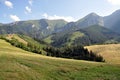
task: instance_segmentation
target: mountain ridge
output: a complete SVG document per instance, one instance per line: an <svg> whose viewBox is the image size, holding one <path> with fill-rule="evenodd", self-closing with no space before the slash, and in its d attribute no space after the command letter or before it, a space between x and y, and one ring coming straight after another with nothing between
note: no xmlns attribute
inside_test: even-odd
<svg viewBox="0 0 120 80"><path fill-rule="evenodd" d="M97 25L97 24L101 26L104 26L103 18L95 13L91 12L93 13L88 14L88 15L81 19L76 22L77 26L83 27L83 28L87 27L91 25Z"/></svg>
<svg viewBox="0 0 120 80"><path fill-rule="evenodd" d="M70 30L66 31L66 30L62 32L56 33L49 36L42 40L45 40L45 42L49 41L52 41L48 43L50 44L57 47L62 46L75 45L79 45L77 44L82 45L86 46L85 45L100 44L105 44L107 40L108 41L111 40L115 40L116 43L116 40L115 39L119 37L119 34L116 33L111 30L106 28L102 26L97 25L94 25L90 26L86 28L77 30L69 31ZM47 41L46 40L47 38Z"/></svg>
<svg viewBox="0 0 120 80"><path fill-rule="evenodd" d="M120 21L120 17L119 19L120 13L120 9L118 10L117 10L110 15L109 16L105 16L104 18L105 26L110 29L118 33L120 33L119 30L120 32L120 23L119 25Z"/></svg>
<svg viewBox="0 0 120 80"><path fill-rule="evenodd" d="M97 26L101 26L103 31L104 31L104 29L110 34L107 34L107 35L111 36L110 35L114 36L113 35L116 37L119 37L120 35L117 34L120 34L119 29L120 31L120 20L118 16L120 15L120 10L117 10L117 11L108 16L104 17L102 17L98 15L95 13L91 13L75 22L67 22L61 19L57 20L52 20L44 19L36 20L20 21L7 24L1 24L0 27L0 34L23 34L31 37L36 39L43 40L49 36L54 36L54 34L55 32L55 35L60 36L58 39L61 37L62 39L63 37L63 40L62 41L58 40L59 41L62 43L64 43L64 42L64 38L65 40L66 38L65 43L66 41L71 42L67 39L67 35L69 37L75 31L78 36L79 32L78 33L76 32L77 30L79 31L79 29L81 34L81 29L82 29L84 34L87 33L87 35L81 40L85 40L84 42L89 40L90 39L90 35L95 38L99 37L97 36L102 36L98 39L100 42L101 38L105 39L104 38L103 36L107 36L106 35L106 33L105 33L101 31L99 31L99 27ZM95 26L93 25L97 25L96 27L92 28L91 32L90 30L86 31L86 30L91 27L89 26ZM99 32L100 33L96 36L95 36L91 35L94 34L95 35L98 30ZM74 40L78 42L80 40L78 39ZM107 39L105 40L111 39L107 37ZM115 40L119 40L117 39L119 38L115 39Z"/></svg>

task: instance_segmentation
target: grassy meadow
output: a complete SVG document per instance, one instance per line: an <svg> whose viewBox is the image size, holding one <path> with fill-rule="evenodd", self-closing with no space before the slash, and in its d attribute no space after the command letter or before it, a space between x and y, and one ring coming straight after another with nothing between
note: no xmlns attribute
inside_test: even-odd
<svg viewBox="0 0 120 80"><path fill-rule="evenodd" d="M120 80L120 64L116 64L112 63L115 61L111 62L108 58L105 57L107 61L106 63L102 63L92 62L80 60L67 59L51 57L44 56L33 53L28 52L18 48L12 46L8 43L3 40L0 40L0 80ZM119 61L119 59L115 59L116 62L118 63ZM108 56L110 57L109 58L111 57L111 59L116 58L112 56ZM102 54L107 56L107 55L105 53ZM111 55L113 54L114 56L114 53L111 53ZM90 47L89 48L90 50Z"/></svg>
<svg viewBox="0 0 120 80"><path fill-rule="evenodd" d="M89 46L85 47L89 49L90 50L91 50L96 53L101 55L105 58L106 62L106 63L113 64L119 64L120 66L120 44L109 44L105 45L97 45Z"/></svg>

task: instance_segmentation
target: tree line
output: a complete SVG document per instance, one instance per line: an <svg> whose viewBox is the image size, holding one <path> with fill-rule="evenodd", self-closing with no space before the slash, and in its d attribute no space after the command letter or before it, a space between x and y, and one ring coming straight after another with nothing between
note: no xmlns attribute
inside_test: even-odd
<svg viewBox="0 0 120 80"><path fill-rule="evenodd" d="M60 48L58 48L50 46L45 47L42 49L41 49L39 44L33 44L29 42L26 44L24 44L20 42L16 39L14 37L10 40L3 37L0 37L0 38L5 40L11 44L12 45L16 47L18 47L27 51L33 52L39 54L43 54L42 51L44 51L47 53L44 55L48 56L57 57L65 58L74 59L83 60L94 61L101 62L105 62L105 61L101 55L98 55L94 53L91 51L90 51L82 46L81 45L73 46L68 46Z"/></svg>
<svg viewBox="0 0 120 80"><path fill-rule="evenodd" d="M47 56L57 57L66 58L74 59L83 60L94 61L101 62L105 62L105 61L101 55L98 55L92 52L93 51L87 51L89 50L85 48L82 46L79 45L75 46L69 46L61 48L49 47L44 48L44 49L47 53Z"/></svg>

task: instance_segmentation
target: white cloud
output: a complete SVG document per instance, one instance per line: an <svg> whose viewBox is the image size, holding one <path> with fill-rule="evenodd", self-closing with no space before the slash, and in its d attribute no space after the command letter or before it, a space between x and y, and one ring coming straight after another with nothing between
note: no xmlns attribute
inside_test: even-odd
<svg viewBox="0 0 120 80"><path fill-rule="evenodd" d="M12 8L13 8L13 3L7 0L4 2L7 7Z"/></svg>
<svg viewBox="0 0 120 80"><path fill-rule="evenodd" d="M14 21L20 21L20 18L18 16L14 15L10 15L10 18Z"/></svg>
<svg viewBox="0 0 120 80"><path fill-rule="evenodd" d="M106 0L113 5L120 5L120 0Z"/></svg>
<svg viewBox="0 0 120 80"><path fill-rule="evenodd" d="M45 12L42 16L45 18L48 18L48 14L46 13Z"/></svg>
<svg viewBox="0 0 120 80"><path fill-rule="evenodd" d="M51 16L46 13L45 12L42 16L47 19L52 20L62 19L68 22L75 21L76 21L73 17L69 16L59 16L55 15Z"/></svg>
<svg viewBox="0 0 120 80"><path fill-rule="evenodd" d="M29 0L28 2L32 7L33 1L33 0Z"/></svg>
<svg viewBox="0 0 120 80"><path fill-rule="evenodd" d="M26 13L31 13L32 11L30 7L26 6L25 9L26 9Z"/></svg>

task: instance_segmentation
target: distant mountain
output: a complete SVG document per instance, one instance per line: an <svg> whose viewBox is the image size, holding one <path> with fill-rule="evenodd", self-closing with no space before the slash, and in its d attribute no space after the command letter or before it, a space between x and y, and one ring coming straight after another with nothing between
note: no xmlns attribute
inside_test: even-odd
<svg viewBox="0 0 120 80"><path fill-rule="evenodd" d="M96 43L94 44L101 43L102 43L108 40L112 40L117 38L118 36L119 38L119 34L118 34L113 31L102 26L96 25L95 25L82 29L82 33L83 31L85 35L86 34L89 38L91 41L91 43Z"/></svg>
<svg viewBox="0 0 120 80"><path fill-rule="evenodd" d="M105 42L110 43L116 41L120 42L120 31L120 17L119 19L120 14L120 10L117 10L112 14L108 16L104 17L102 17L98 15L95 13L91 13L75 22L67 22L63 20L50 20L44 19L36 20L20 21L7 24L0 24L0 34L16 34L21 34L29 36L38 40L43 40L54 46L58 46L73 45L79 44L86 45L96 44L105 43Z"/></svg>
<svg viewBox="0 0 120 80"><path fill-rule="evenodd" d="M95 13L91 13L89 14L83 18L81 19L76 22L77 27L82 28L83 28L93 25L97 25L104 26L103 18Z"/></svg>
<svg viewBox="0 0 120 80"><path fill-rule="evenodd" d="M78 30L79 29L76 24L75 22L71 22L67 23L63 28L62 27L60 31L63 32L67 33L73 31Z"/></svg>
<svg viewBox="0 0 120 80"><path fill-rule="evenodd" d="M97 25L104 26L103 18L95 13L91 13L89 14L83 18L75 22L71 22L66 24L62 29L61 31L67 31L65 32L70 31L74 31L80 29L86 28L92 25Z"/></svg>
<svg viewBox="0 0 120 80"><path fill-rule="evenodd" d="M0 26L4 24L0 23Z"/></svg>
<svg viewBox="0 0 120 80"><path fill-rule="evenodd" d="M54 45L52 46L56 46L60 47L58 46L74 45L79 45L77 44L84 45L98 44L102 44L109 40L113 40L117 38L118 37L120 36L116 33L102 26L96 25L92 25L94 26L90 26L86 28L77 30L75 31L70 31L68 32L64 31L59 33L53 34L44 39L47 43L49 40L49 44Z"/></svg>
<svg viewBox="0 0 120 80"><path fill-rule="evenodd" d="M120 10L118 10L116 11L110 15L105 17L104 18L104 23L105 27L106 27L116 32L120 33L120 17L119 19L120 14Z"/></svg>
<svg viewBox="0 0 120 80"><path fill-rule="evenodd" d="M42 19L40 20L34 20L24 21L14 22L9 24L1 25L0 28L0 34L11 33L18 33L27 35L32 37L39 38L39 39L50 34L54 32L58 32L60 28L64 27L67 23L66 21L62 20L52 20Z"/></svg>

